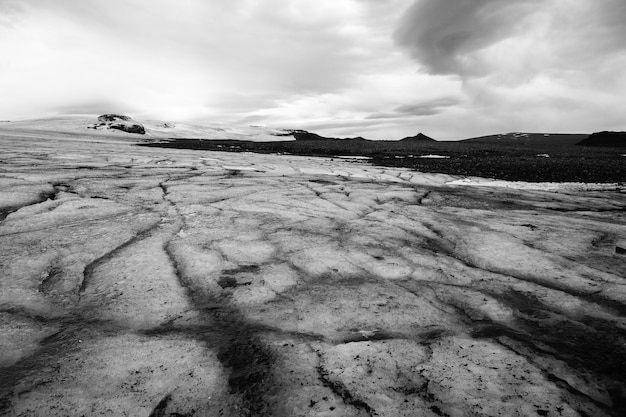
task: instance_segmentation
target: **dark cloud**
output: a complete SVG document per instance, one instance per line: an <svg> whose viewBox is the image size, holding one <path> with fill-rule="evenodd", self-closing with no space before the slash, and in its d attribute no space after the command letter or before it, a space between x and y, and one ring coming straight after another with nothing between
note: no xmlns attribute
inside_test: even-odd
<svg viewBox="0 0 626 417"><path fill-rule="evenodd" d="M386 120L404 118L407 116L404 114L395 113L389 112L376 112L365 117L365 119L372 120ZM434 113L429 113L431 114L423 114L426 115L431 115Z"/></svg>
<svg viewBox="0 0 626 417"><path fill-rule="evenodd" d="M489 133L506 130L535 131L583 131L621 128L618 121L626 102L626 22L626 0L414 0L399 21L393 36L395 43L410 54L423 73L451 78L461 82L464 100L444 114L447 118L452 114L464 127ZM419 121L440 117L432 108L416 109L432 115Z"/></svg>
<svg viewBox="0 0 626 417"><path fill-rule="evenodd" d="M480 64L471 58L472 53L520 30L520 19L529 13L536 4L542 0L519 0L513 1L491 0L416 0L404 15L394 35L397 44L409 50L412 56L430 72L439 74L478 73L481 69L476 66Z"/></svg>
<svg viewBox="0 0 626 417"><path fill-rule="evenodd" d="M391 112L374 113L366 117L366 119L393 119L411 117L432 116L440 113L445 110L445 109L459 104L459 99L452 97L445 97L427 101L422 101L415 103L402 105L397 107Z"/></svg>
<svg viewBox="0 0 626 417"><path fill-rule="evenodd" d="M424 102L424 101L412 104L408 104L399 106L393 110L397 113L404 114L432 114L437 113L441 111L447 107L453 106L459 104L459 99L452 97L444 97L436 99Z"/></svg>
<svg viewBox="0 0 626 417"><path fill-rule="evenodd" d="M592 60L604 60L605 54L624 50L626 46L626 2L622 0L576 0L517 0L513 1L491 0L416 0L403 16L394 34L395 43L407 50L428 72L438 74L455 74L467 77L488 75L501 69L502 58L485 52L489 48L502 44L509 47L505 52L507 59L523 66L528 71L539 72L554 67L578 67ZM538 58L543 50L545 62L528 63L529 59ZM537 50L532 52L531 46L521 42L530 38ZM512 38L520 42L503 44Z"/></svg>

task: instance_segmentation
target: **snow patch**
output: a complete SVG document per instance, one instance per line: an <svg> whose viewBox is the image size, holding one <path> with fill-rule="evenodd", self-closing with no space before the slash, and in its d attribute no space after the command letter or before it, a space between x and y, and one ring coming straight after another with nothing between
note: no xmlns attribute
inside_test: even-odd
<svg viewBox="0 0 626 417"><path fill-rule="evenodd" d="M488 187L498 187L522 190L560 191L610 191L621 190L626 188L617 183L590 183L568 182L559 183L557 182L546 182L534 183L519 181L511 181L476 178L465 178L446 182L446 185L481 186Z"/></svg>
<svg viewBox="0 0 626 417"><path fill-rule="evenodd" d="M429 159L448 159L451 157L449 156L432 154L428 154L426 155L422 155L416 156L416 158Z"/></svg>
<svg viewBox="0 0 626 417"><path fill-rule="evenodd" d="M355 160L370 160L371 158L372 157L362 156L345 156L341 155L343 156L335 156L334 158L351 160L357 159Z"/></svg>

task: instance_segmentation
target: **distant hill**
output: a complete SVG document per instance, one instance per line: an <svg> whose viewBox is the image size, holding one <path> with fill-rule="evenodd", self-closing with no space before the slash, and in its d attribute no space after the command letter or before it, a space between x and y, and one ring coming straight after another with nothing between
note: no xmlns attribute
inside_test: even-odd
<svg viewBox="0 0 626 417"><path fill-rule="evenodd" d="M312 132L310 132L303 130L288 130L283 133L279 134L279 136L284 136L291 135L298 141L353 141L358 142L362 141L371 142L371 140L361 137L362 136L347 138L343 138L325 137ZM417 135L404 138L394 142L412 143L427 142L437 142L436 140L427 136L422 133L418 133Z"/></svg>
<svg viewBox="0 0 626 417"><path fill-rule="evenodd" d="M585 139L576 144L580 146L605 147L626 147L626 132L616 132L605 131L594 133Z"/></svg>
<svg viewBox="0 0 626 417"><path fill-rule="evenodd" d="M534 146L538 146L555 145L559 146L568 145L576 145L582 140L587 138L589 134L570 134L548 133L535 133L511 132L511 133L491 135L462 140L465 142L487 144L514 144Z"/></svg>
<svg viewBox="0 0 626 417"><path fill-rule="evenodd" d="M400 140L400 142L417 142L430 141L434 141L436 140L432 138L423 134L424 133L418 133L418 134L414 136L406 137Z"/></svg>
<svg viewBox="0 0 626 417"><path fill-rule="evenodd" d="M346 138L338 138L324 137L314 133L303 130L291 130L286 134L293 136L296 141L308 141L331 140L341 140L362 141L366 141L368 140L362 137ZM280 135L284 137L284 134Z"/></svg>

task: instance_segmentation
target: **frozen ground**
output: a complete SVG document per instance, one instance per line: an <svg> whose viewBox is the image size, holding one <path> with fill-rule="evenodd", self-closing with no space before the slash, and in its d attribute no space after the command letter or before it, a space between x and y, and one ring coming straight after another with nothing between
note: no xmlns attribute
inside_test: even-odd
<svg viewBox="0 0 626 417"><path fill-rule="evenodd" d="M225 153L135 147L130 135L113 137L3 129L0 134L0 415L20 416L621 416L626 414L626 196L621 189L549 185L549 189L532 189L522 184L494 187L479 180L375 167L364 162L285 156Z"/></svg>

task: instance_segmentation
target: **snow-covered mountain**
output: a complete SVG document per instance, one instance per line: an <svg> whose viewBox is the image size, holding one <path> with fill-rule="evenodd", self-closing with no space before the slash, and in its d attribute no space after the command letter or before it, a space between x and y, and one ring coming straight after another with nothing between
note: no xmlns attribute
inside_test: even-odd
<svg viewBox="0 0 626 417"><path fill-rule="evenodd" d="M50 133L70 135L110 136L142 140L176 138L217 139L227 139L257 141L283 141L294 140L288 130L268 128L261 126L228 126L215 123L180 123L167 121L149 120L137 120L125 115L64 115L51 117L14 121L0 121L0 132L9 133L16 135ZM145 134L131 133L119 128L118 125L139 126L143 127Z"/></svg>

